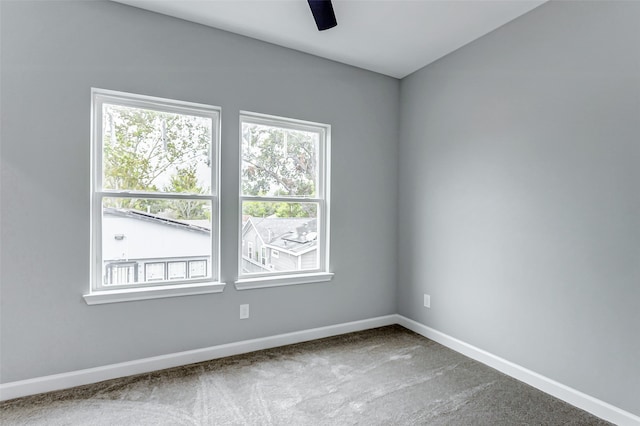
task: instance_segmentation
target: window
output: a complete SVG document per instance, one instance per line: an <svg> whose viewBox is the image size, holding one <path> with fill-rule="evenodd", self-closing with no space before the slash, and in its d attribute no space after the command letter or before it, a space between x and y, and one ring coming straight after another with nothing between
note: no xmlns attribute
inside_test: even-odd
<svg viewBox="0 0 640 426"><path fill-rule="evenodd" d="M182 261L176 262L168 262L168 279L172 280L179 279L183 279L187 277L186 270L186 262Z"/></svg>
<svg viewBox="0 0 640 426"><path fill-rule="evenodd" d="M328 280L333 275L328 272L329 254L328 228L329 218L329 148L330 126L326 125L251 113L241 113L240 119L241 149L240 186L240 246L244 246L245 241L256 241L261 250L261 262L253 262L253 247L245 253L240 249L239 262L239 278L236 284L237 289ZM266 264L268 249L279 262Z"/></svg>
<svg viewBox="0 0 640 426"><path fill-rule="evenodd" d="M137 281L137 276L138 264L135 262L114 262L106 265L105 284L125 284L132 283Z"/></svg>
<svg viewBox="0 0 640 426"><path fill-rule="evenodd" d="M168 262L167 265L167 275L170 280L179 280L187 278L187 262Z"/></svg>
<svg viewBox="0 0 640 426"><path fill-rule="evenodd" d="M223 291L218 282L218 189L219 109L211 106L92 88L92 143L91 260L92 282L90 295L84 296L88 303L106 303L111 301L108 296L117 292L119 301L128 290L131 299ZM161 290L162 296L150 294L155 289ZM184 258L201 259L187 262Z"/></svg>
<svg viewBox="0 0 640 426"><path fill-rule="evenodd" d="M189 261L189 277L192 278L207 277L207 264L206 260L198 260L196 261Z"/></svg>
<svg viewBox="0 0 640 426"><path fill-rule="evenodd" d="M153 263L145 263L145 281L160 281L165 280L165 263L161 262L157 262Z"/></svg>

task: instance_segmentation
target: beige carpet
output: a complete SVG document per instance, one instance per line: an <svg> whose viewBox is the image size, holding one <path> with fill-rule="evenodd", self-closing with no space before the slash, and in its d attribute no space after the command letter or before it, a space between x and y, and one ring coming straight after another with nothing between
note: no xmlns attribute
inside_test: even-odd
<svg viewBox="0 0 640 426"><path fill-rule="evenodd" d="M0 405L2 425L363 425L603 425L608 424L580 410L407 330L397 325L177 368L9 401Z"/></svg>

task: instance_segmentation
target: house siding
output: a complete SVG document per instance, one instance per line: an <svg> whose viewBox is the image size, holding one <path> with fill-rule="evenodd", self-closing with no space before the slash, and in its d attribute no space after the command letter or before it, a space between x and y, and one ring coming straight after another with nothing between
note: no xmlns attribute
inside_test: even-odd
<svg viewBox="0 0 640 426"><path fill-rule="evenodd" d="M301 266L303 270L315 269L318 268L317 250L313 250L303 254L301 257Z"/></svg>
<svg viewBox="0 0 640 426"><path fill-rule="evenodd" d="M271 257L271 262L274 266L274 271L283 271L298 270L298 262L297 257L282 251L279 251L279 257L277 258Z"/></svg>
<svg viewBox="0 0 640 426"><path fill-rule="evenodd" d="M178 228L163 223L105 214L102 223L103 232L102 253L104 261L148 258L153 259L161 259L173 257L196 257L209 256L211 249L210 234L200 231ZM122 235L124 239L116 239L115 235Z"/></svg>

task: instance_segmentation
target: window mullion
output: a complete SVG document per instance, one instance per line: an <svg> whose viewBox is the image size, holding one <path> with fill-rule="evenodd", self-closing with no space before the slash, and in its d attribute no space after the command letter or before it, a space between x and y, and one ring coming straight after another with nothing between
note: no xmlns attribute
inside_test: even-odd
<svg viewBox="0 0 640 426"><path fill-rule="evenodd" d="M276 197L266 196L246 196L245 195L241 196L241 201L273 202L278 202L301 203L319 203L323 202L323 198L308 198L292 197L280 196Z"/></svg>
<svg viewBox="0 0 640 426"><path fill-rule="evenodd" d="M214 200L217 198L215 195L207 194L177 193L140 192L123 191L111 190L102 190L104 191L95 192L101 197L114 197L121 198L138 199L142 198L147 199L175 199L182 200L180 199L193 200Z"/></svg>

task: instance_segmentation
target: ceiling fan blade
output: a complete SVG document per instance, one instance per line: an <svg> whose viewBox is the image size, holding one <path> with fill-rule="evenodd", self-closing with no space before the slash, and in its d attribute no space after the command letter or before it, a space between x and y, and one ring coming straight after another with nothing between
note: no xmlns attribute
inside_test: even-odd
<svg viewBox="0 0 640 426"><path fill-rule="evenodd" d="M334 11L332 5L331 0L308 0L309 5L318 29L320 31L326 30L335 27L337 23Z"/></svg>

